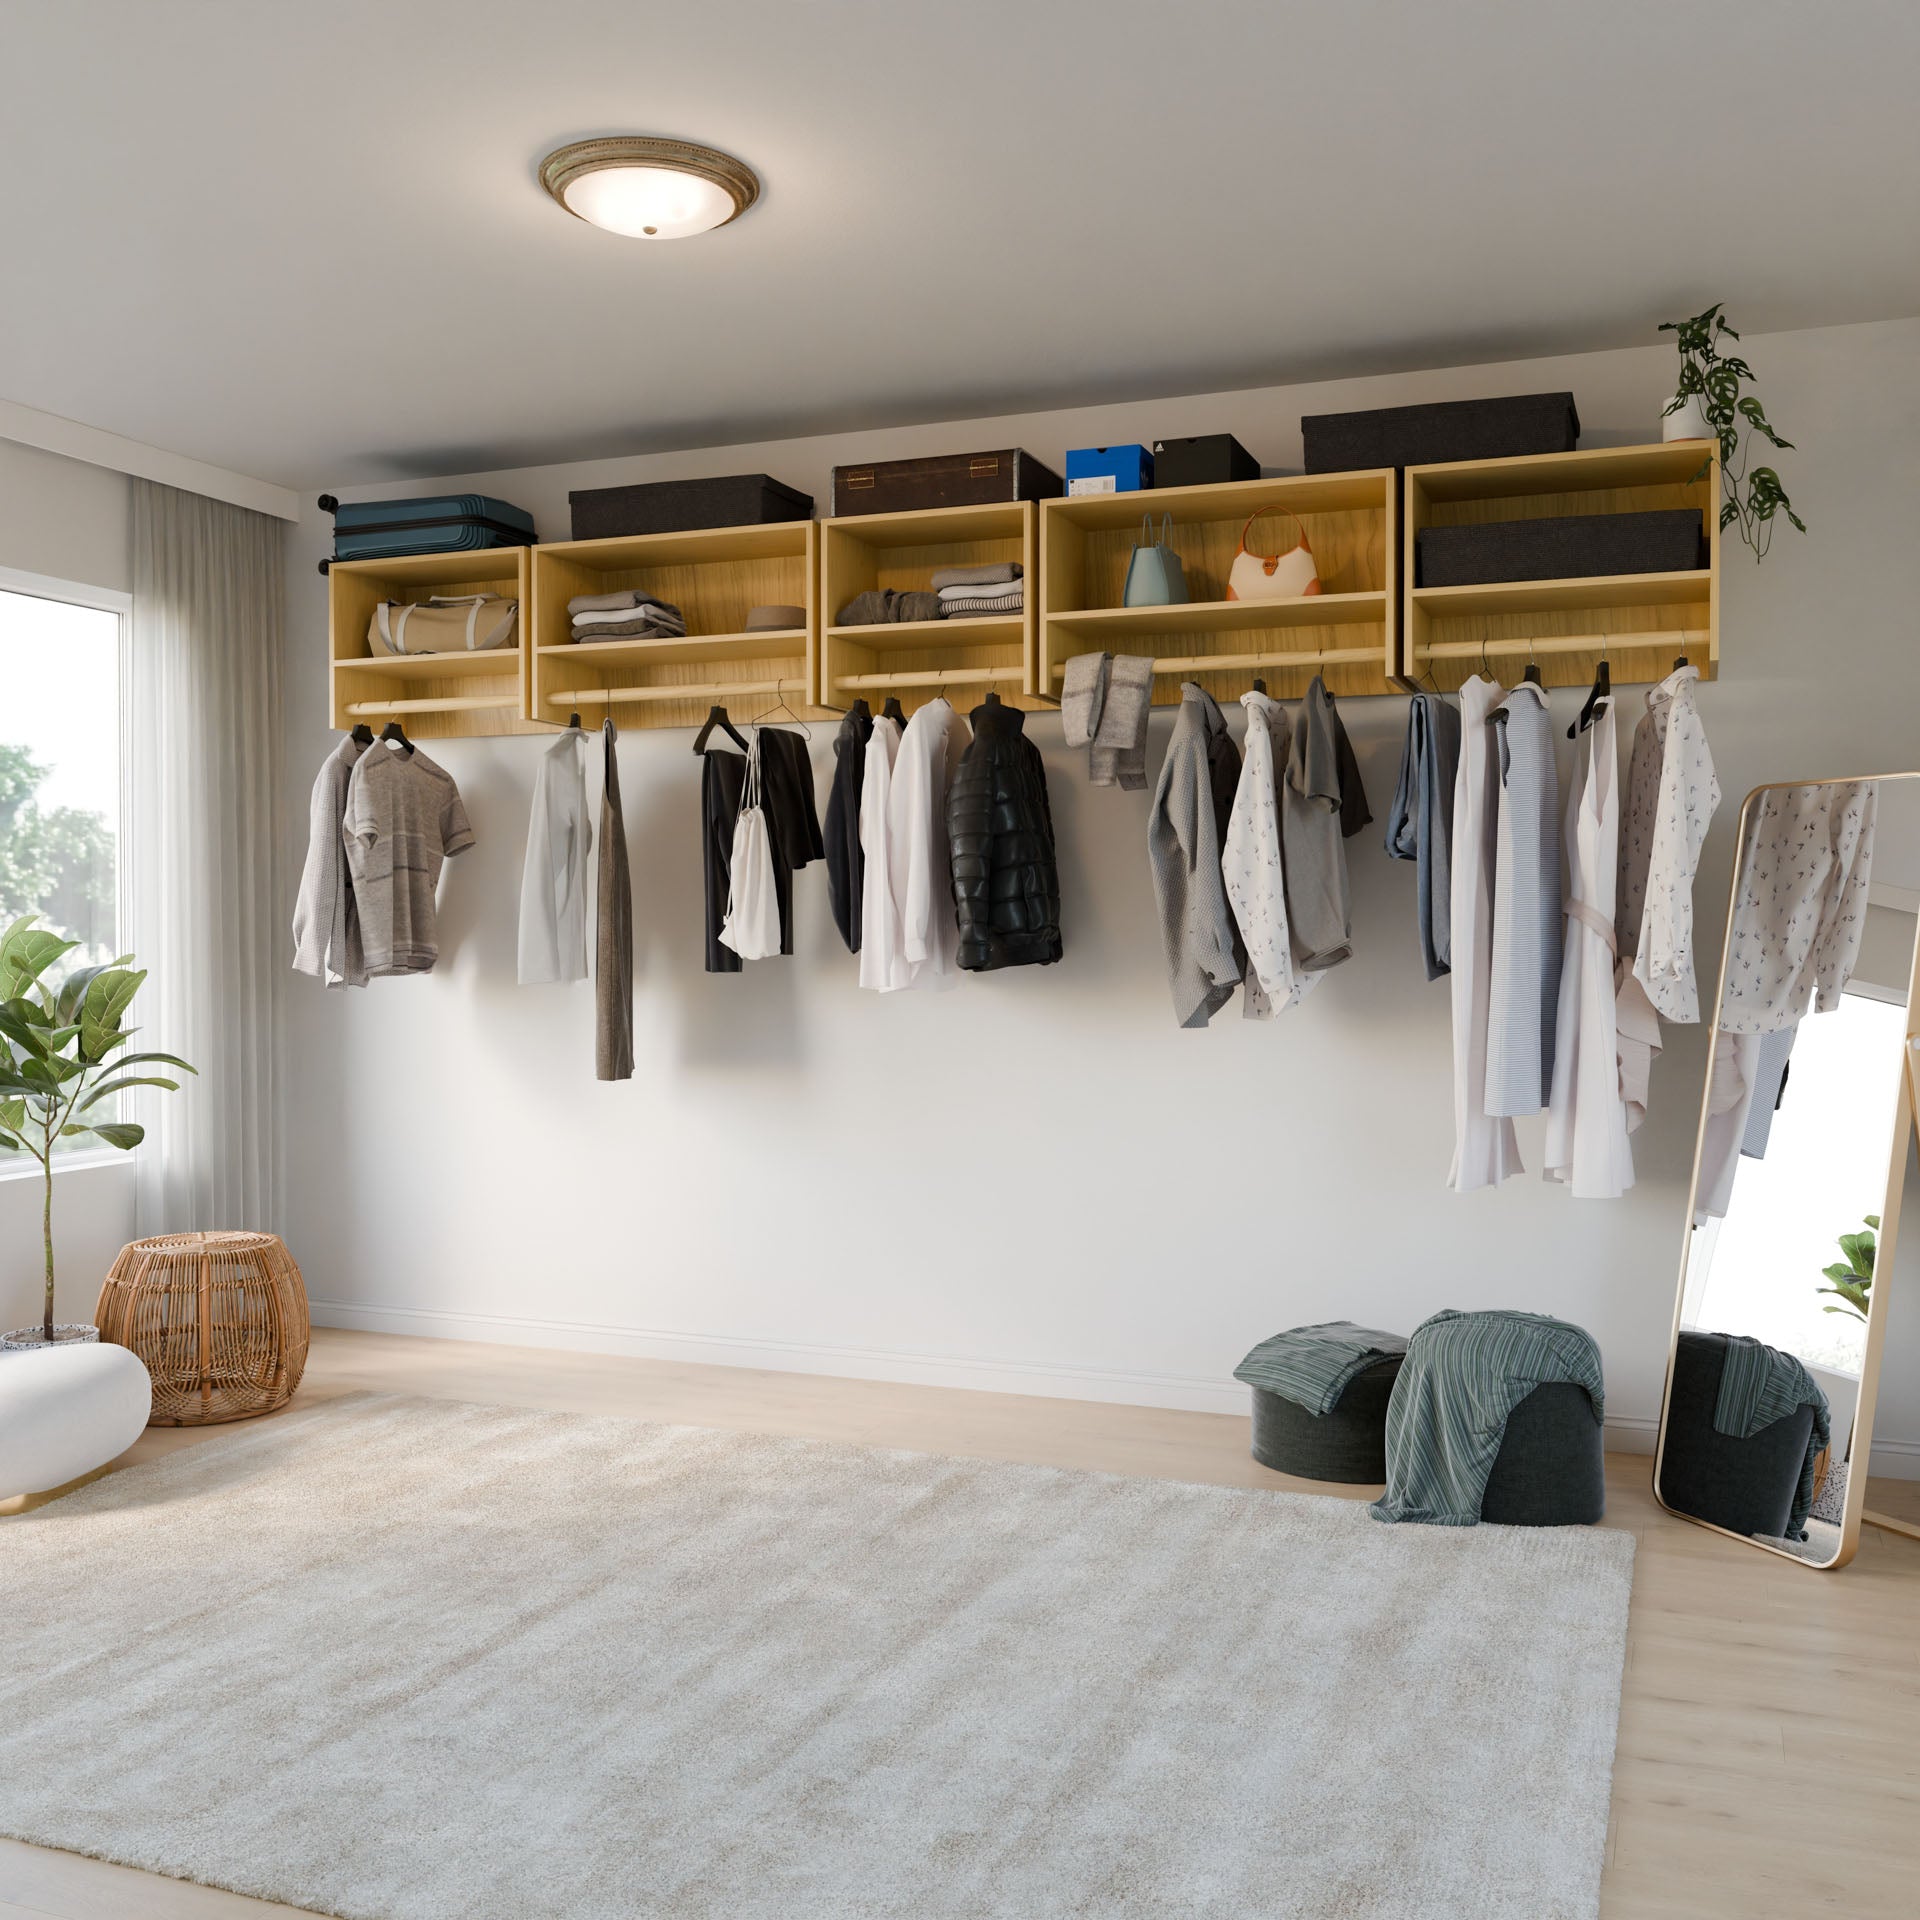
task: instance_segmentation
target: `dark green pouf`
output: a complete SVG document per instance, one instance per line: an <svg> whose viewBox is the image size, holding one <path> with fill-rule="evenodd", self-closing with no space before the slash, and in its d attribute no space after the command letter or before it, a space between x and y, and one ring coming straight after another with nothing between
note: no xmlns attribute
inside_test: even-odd
<svg viewBox="0 0 1920 1920"><path fill-rule="evenodd" d="M1539 1385L1509 1413L1501 1449L1487 1480L1481 1508L1481 1521L1492 1524L1546 1526L1596 1524L1605 1514L1603 1430L1585 1388L1572 1382L1550 1382Z"/></svg>
<svg viewBox="0 0 1920 1920"><path fill-rule="evenodd" d="M1681 1331L1676 1348L1664 1450L1658 1468L1658 1490L1667 1507L1742 1535L1783 1536L1787 1529L1812 1430L1813 1408L1807 1404L1745 1439L1720 1433L1713 1427L1728 1341L1723 1333Z"/></svg>
<svg viewBox="0 0 1920 1920"><path fill-rule="evenodd" d="M1320 1416L1267 1388L1252 1387L1252 1456L1262 1465L1292 1476L1319 1481L1355 1484L1382 1484L1386 1474L1384 1443L1387 1406L1404 1357L1396 1354L1383 1358L1354 1377L1333 1410Z"/></svg>

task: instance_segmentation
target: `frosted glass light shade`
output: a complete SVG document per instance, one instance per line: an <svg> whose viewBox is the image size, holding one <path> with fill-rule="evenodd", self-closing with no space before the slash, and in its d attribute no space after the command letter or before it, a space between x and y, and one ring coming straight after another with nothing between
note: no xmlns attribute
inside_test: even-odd
<svg viewBox="0 0 1920 1920"><path fill-rule="evenodd" d="M550 154L541 166L541 181L560 204L582 220L624 236L654 239L686 237L722 226L746 210L759 195L759 179L742 163L714 149L663 139L633 135L579 142Z"/></svg>

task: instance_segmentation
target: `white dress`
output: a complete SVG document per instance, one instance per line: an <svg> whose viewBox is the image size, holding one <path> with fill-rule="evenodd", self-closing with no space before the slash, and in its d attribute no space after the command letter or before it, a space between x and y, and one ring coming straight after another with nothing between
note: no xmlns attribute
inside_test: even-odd
<svg viewBox="0 0 1920 1920"><path fill-rule="evenodd" d="M519 984L564 983L587 980L587 900L590 889L592 833L588 815L585 767L588 735L576 728L565 731L542 756L536 779L523 875L517 953Z"/></svg>
<svg viewBox="0 0 1920 1920"><path fill-rule="evenodd" d="M859 824L863 864L862 912L859 981L860 987L884 992L907 984L898 915L891 886L890 827L890 786L902 733L896 720L876 717L865 753Z"/></svg>
<svg viewBox="0 0 1920 1920"><path fill-rule="evenodd" d="M1619 777L1616 724L1611 702L1597 714L1579 757L1563 829L1568 879L1553 1072L1545 1139L1545 1176L1567 1183L1575 1197L1617 1198L1633 1184L1634 1174L1618 1066L1614 969L1614 913L1619 831Z"/></svg>
<svg viewBox="0 0 1920 1920"><path fill-rule="evenodd" d="M1456 1145L1447 1185L1463 1193L1496 1184L1523 1171L1512 1121L1485 1114L1486 1063L1491 979L1492 869L1496 823L1495 788L1498 776L1489 716L1502 697L1500 685L1476 674L1460 688L1462 739L1454 802L1450 910L1453 946L1450 982L1453 1039Z"/></svg>
<svg viewBox="0 0 1920 1920"><path fill-rule="evenodd" d="M939 697L917 709L907 724L892 771L889 800L889 873L900 930L901 965L895 986L945 990L957 981L958 924L952 889L950 845L946 819L947 788L958 757L960 729L950 703Z"/></svg>
<svg viewBox="0 0 1920 1920"><path fill-rule="evenodd" d="M1290 724L1285 707L1257 690L1241 696L1247 723L1241 772L1221 851L1222 880L1250 962L1242 1007L1246 1018L1269 1019L1276 1008L1294 1005L1320 974L1296 974L1286 905L1279 786L1280 768L1285 765L1290 745Z"/></svg>

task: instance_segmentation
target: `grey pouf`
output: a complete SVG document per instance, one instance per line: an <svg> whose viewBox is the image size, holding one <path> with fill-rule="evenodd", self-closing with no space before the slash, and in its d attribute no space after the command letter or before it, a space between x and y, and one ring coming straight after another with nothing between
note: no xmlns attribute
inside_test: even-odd
<svg viewBox="0 0 1920 1920"><path fill-rule="evenodd" d="M1664 1450L1658 1468L1658 1494L1669 1508L1740 1535L1785 1536L1811 1436L1814 1410L1807 1404L1745 1439L1718 1432L1713 1425L1727 1349L1725 1334L1681 1331L1676 1348Z"/></svg>
<svg viewBox="0 0 1920 1920"><path fill-rule="evenodd" d="M1549 1382L1537 1386L1509 1413L1502 1445L1487 1480L1480 1515L1484 1523L1525 1526L1591 1525L1605 1515L1604 1432L1586 1388L1571 1382Z"/></svg>
<svg viewBox="0 0 1920 1920"><path fill-rule="evenodd" d="M1252 1387L1252 1455L1260 1464L1297 1478L1351 1484L1383 1484L1386 1476L1384 1446L1387 1407L1404 1355L1387 1355L1352 1378L1334 1409L1320 1416L1268 1388Z"/></svg>

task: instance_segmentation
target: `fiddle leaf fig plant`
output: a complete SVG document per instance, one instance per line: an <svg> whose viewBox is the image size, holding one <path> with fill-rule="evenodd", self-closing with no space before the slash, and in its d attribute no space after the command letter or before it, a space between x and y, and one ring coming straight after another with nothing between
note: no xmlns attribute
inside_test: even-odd
<svg viewBox="0 0 1920 1920"><path fill-rule="evenodd" d="M54 1342L53 1156L61 1145L91 1139L124 1151L136 1147L145 1135L141 1125L116 1119L115 1096L140 1085L177 1091L178 1079L142 1069L163 1068L193 1074L191 1065L171 1053L123 1051L136 1031L122 1024L145 975L126 954L102 965L79 968L51 983L46 976L79 944L38 925L37 913L16 919L0 938L0 1153L29 1153L39 1164L43 1181L44 1307L41 1339Z"/></svg>
<svg viewBox="0 0 1920 1920"><path fill-rule="evenodd" d="M1818 1289L1819 1293L1835 1295L1843 1304L1825 1306L1824 1313L1848 1315L1867 1321L1877 1250L1876 1233L1880 1225L1880 1216L1869 1214L1864 1216L1866 1230L1838 1236L1837 1243L1846 1258L1845 1263L1834 1262L1823 1269L1824 1277L1833 1284Z"/></svg>
<svg viewBox="0 0 1920 1920"><path fill-rule="evenodd" d="M1742 356L1721 351L1723 342L1741 338L1724 318L1719 301L1692 319L1662 323L1659 331L1675 331L1682 364L1675 396L1662 412L1672 415L1698 395L1704 417L1719 443L1724 494L1718 518L1722 531L1733 525L1759 560L1768 552L1777 516L1782 515L1803 534L1807 526L1793 509L1776 470L1770 465L1750 465L1756 435L1777 449L1791 450L1793 445L1775 432L1757 395L1741 390L1755 381L1754 371Z"/></svg>

